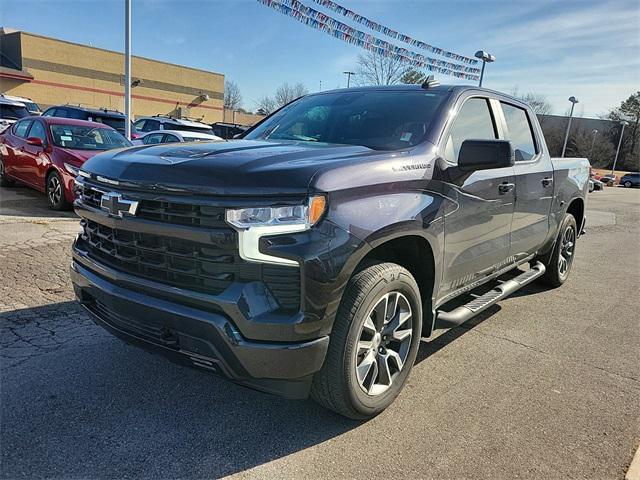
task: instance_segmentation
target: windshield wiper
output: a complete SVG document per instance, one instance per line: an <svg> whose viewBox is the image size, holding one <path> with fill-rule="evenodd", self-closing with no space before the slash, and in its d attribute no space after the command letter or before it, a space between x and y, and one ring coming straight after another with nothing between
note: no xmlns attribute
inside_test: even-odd
<svg viewBox="0 0 640 480"><path fill-rule="evenodd" d="M281 135L283 136L271 137L267 137L268 139L273 140L292 140L299 141L318 142L318 139L312 137L308 137L301 135Z"/></svg>

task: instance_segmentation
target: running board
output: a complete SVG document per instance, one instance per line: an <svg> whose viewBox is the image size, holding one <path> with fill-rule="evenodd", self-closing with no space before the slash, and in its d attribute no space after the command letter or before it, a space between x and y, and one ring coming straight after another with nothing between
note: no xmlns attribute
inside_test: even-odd
<svg viewBox="0 0 640 480"><path fill-rule="evenodd" d="M503 282L498 286L486 293L475 298L467 304L460 306L449 312L438 310L436 313L436 328L450 328L462 324L474 316L488 308L492 305L505 298L526 285L530 283L544 274L546 269L542 263L537 262L536 265L514 278Z"/></svg>

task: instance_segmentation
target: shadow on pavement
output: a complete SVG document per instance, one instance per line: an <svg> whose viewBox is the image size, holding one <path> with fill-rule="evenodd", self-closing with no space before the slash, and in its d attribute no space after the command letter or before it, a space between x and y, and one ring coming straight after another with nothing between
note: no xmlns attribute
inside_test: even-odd
<svg viewBox="0 0 640 480"><path fill-rule="evenodd" d="M61 218L78 218L73 211L58 212L50 208L45 194L32 189L23 185L17 184L15 186L9 187L0 187L0 215L23 217L38 217Z"/></svg>

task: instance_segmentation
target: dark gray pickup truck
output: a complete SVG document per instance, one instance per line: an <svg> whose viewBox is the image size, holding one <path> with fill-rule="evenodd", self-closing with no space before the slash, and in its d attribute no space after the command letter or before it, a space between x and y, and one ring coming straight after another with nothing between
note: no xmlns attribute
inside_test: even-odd
<svg viewBox="0 0 640 480"><path fill-rule="evenodd" d="M86 162L78 178L75 207L84 229L73 245L72 279L78 299L101 326L127 341L191 366L219 374L253 388L293 398L313 397L323 405L351 418L367 418L385 409L401 390L415 361L421 337L429 337L435 329L457 326L537 278L554 288L562 284L570 273L577 239L584 226L589 167L587 159L551 159L534 112L523 102L498 92L466 86L440 86L429 81L422 85L347 89L304 96L277 111L235 141L135 147L103 153Z"/></svg>

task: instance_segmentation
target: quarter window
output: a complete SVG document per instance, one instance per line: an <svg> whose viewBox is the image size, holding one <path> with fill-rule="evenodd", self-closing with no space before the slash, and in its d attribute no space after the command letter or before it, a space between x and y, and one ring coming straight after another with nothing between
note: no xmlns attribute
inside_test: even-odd
<svg viewBox="0 0 640 480"><path fill-rule="evenodd" d="M502 107L508 130L507 140L511 141L514 150L516 162L528 161L532 159L536 152L535 145L531 129L530 123L528 119L526 110L512 105L501 102Z"/></svg>
<svg viewBox="0 0 640 480"><path fill-rule="evenodd" d="M447 138L444 155L447 160L451 162L457 163L461 145L465 140L472 139L497 139L496 131L489 106L488 100L483 98L471 98L466 100L460 109Z"/></svg>

